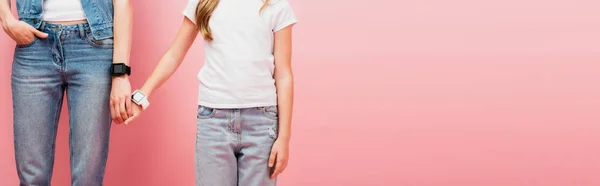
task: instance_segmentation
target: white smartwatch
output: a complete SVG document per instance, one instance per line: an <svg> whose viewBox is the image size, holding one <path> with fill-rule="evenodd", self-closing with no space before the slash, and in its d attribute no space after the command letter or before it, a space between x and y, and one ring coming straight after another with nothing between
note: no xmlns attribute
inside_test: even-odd
<svg viewBox="0 0 600 186"><path fill-rule="evenodd" d="M139 90L135 90L132 94L132 101L136 104L142 106L143 110L147 109L149 107L150 103L147 98L146 94Z"/></svg>

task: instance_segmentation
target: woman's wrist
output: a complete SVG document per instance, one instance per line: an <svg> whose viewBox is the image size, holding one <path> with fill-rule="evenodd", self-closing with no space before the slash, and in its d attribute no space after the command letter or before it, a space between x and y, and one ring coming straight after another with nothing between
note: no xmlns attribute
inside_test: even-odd
<svg viewBox="0 0 600 186"><path fill-rule="evenodd" d="M118 76L114 76L112 77L113 81L116 80L129 80L129 75L125 74L126 75Z"/></svg>
<svg viewBox="0 0 600 186"><path fill-rule="evenodd" d="M16 18L13 17L11 13L6 14L5 12L5 15L1 15L0 18L0 22L2 25L3 29L5 29L6 30L8 26L11 22L16 21Z"/></svg>

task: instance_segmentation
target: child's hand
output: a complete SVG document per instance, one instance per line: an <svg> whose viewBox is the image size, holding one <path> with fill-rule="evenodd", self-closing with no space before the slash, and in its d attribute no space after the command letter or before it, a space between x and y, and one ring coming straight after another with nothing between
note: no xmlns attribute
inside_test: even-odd
<svg viewBox="0 0 600 186"><path fill-rule="evenodd" d="M124 120L124 124L127 126L129 124L139 116L143 111L143 110L142 106L136 104L132 102L131 101L131 106L133 109L133 116L129 117L125 122Z"/></svg>
<svg viewBox="0 0 600 186"><path fill-rule="evenodd" d="M288 162L289 148L289 142L284 140L279 140L278 138L273 145L270 156L268 165L271 169L275 165L274 170L271 176L271 179L273 179L281 173L282 173L287 166Z"/></svg>

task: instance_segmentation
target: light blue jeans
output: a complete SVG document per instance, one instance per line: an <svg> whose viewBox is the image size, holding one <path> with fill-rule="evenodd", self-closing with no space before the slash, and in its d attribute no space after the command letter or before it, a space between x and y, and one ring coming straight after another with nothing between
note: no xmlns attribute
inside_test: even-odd
<svg viewBox="0 0 600 186"><path fill-rule="evenodd" d="M273 106L253 108L231 109L216 109L203 106L199 106L197 124L196 159L197 186L276 186L276 179L270 179L270 174L272 170L268 166L268 162L271 148L277 137L277 129L278 125L277 116L277 107Z"/></svg>
<svg viewBox="0 0 600 186"><path fill-rule="evenodd" d="M55 142L58 122L63 101L63 96L66 91L69 114L70 131L69 136L70 158L72 185L77 186L93 186L102 185L108 152L110 124L109 98L111 83L111 78L109 71L112 62L113 46L112 39L94 40L88 24L82 24L65 26L43 23L40 30L49 34L47 39L36 39L29 44L19 46L15 49L11 80L13 100L14 120L14 141L17 170L21 185L32 186L50 186L54 161Z"/></svg>

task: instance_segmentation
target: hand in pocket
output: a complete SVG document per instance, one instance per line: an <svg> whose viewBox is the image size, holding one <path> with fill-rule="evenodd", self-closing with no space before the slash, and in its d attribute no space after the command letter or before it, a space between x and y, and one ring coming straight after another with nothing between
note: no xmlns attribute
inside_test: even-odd
<svg viewBox="0 0 600 186"><path fill-rule="evenodd" d="M35 29L35 28L28 24L22 21L19 21L14 19L12 20L8 20L4 22L3 27L4 30L7 35L13 39L17 44L18 45L26 45L34 41L36 37L41 38L47 38L48 34Z"/></svg>

